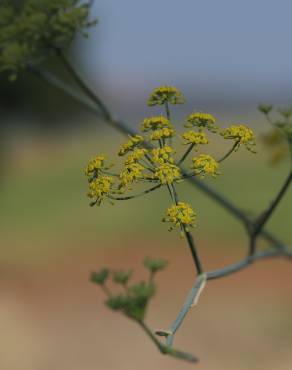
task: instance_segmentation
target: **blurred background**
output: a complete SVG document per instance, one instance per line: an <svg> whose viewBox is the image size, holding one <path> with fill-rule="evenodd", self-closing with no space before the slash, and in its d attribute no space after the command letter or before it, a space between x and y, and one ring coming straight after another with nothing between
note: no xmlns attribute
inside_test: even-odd
<svg viewBox="0 0 292 370"><path fill-rule="evenodd" d="M12 84L1 78L0 83L0 241L0 325L2 333L0 341L0 368L4 370L34 370L149 369L180 369L192 366L159 355L154 347L133 323L105 309L101 292L88 281L90 271L106 266L135 269L137 280L145 275L140 263L146 255L165 257L171 265L158 279L160 289L149 312L148 322L154 329L167 327L177 313L195 277L188 250L176 232L170 234L160 219L170 200L161 192L113 206L105 204L100 208L90 208L86 197L87 185L83 170L88 160L97 153L108 153L114 161L115 148L126 140L118 132L102 123L72 100L27 72ZM256 108L260 101L286 106L291 103L292 91L290 33L291 1L191 1L175 2L163 0L133 1L95 0L93 15L98 17L98 26L91 30L89 40L78 38L66 55L92 89L98 93L116 116L136 127L144 117L161 112L146 107L147 98L154 88L163 84L175 85L185 94L187 105L173 109L177 126L181 118L195 109L209 112L216 116L219 124L244 123L250 125L260 137L269 127ZM276 369L281 370L291 369L292 357L291 353L292 329L291 266L285 261L276 260L261 263L235 276L211 283L203 295L200 304L188 318L177 336L177 347L191 352L202 358L198 369ZM258 152L255 156L242 149L222 166L223 175L214 180L205 180L229 198L254 217L269 204L282 182L289 165L286 161L274 168L269 165L269 155L259 141ZM180 191L184 198L189 200L198 213L198 226L194 233L206 268L217 268L238 259L246 253L247 238L242 226L225 211L193 187L181 184ZM291 243L291 208L292 194L290 190L268 227L287 243ZM55 59L46 66L68 81L68 76ZM213 146L215 154L225 153L225 143L219 139Z"/></svg>

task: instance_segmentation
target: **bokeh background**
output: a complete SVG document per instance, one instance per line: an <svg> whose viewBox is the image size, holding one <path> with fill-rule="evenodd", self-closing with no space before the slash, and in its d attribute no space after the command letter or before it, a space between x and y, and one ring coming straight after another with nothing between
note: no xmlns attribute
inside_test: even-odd
<svg viewBox="0 0 292 370"><path fill-rule="evenodd" d="M145 256L161 256L170 261L169 268L159 278L159 291L149 312L148 322L154 329L168 326L178 311L195 277L188 250L176 233L170 234L159 219L170 201L162 192L113 206L106 204L100 208L90 208L86 198L87 184L82 170L89 158L102 151L114 156L116 147L126 139L66 97L25 72L13 85L0 79L1 176L0 181L0 328L0 368L4 370L42 370L183 369L192 366L161 356L136 325L104 308L102 293L88 281L90 271L105 266L134 268L137 280L145 275L140 263ZM215 114L220 124L243 123L250 124L260 137L269 127L257 110L257 103L262 102L284 105L291 103L292 90L290 34L291 1L191 1L175 2L163 0L135 1L95 0L93 15L98 17L99 25L91 31L89 40L78 37L67 56L88 83L103 99L117 116L135 126L145 117L154 113L145 103L152 89L162 84L174 85L182 90L188 103L174 111L177 121L194 108ZM197 369L276 369L281 370L292 369L291 265L284 261L276 260L261 263L235 276L210 283L203 295L200 304L186 320L177 337L177 347L196 354L202 359ZM269 166L269 155L259 141L257 156L241 149L222 168L223 176L209 182L252 216L256 215L270 202L281 183L289 165L286 161L276 167ZM246 251L247 238L241 225L194 187L182 185L180 190L185 199L190 199L199 216L195 235L205 266L214 268L239 259ZM268 227L288 243L292 242L290 213L292 196L291 190L270 222ZM47 66L67 81L68 77L56 60L50 60ZM214 144L214 154L225 152L224 142Z"/></svg>

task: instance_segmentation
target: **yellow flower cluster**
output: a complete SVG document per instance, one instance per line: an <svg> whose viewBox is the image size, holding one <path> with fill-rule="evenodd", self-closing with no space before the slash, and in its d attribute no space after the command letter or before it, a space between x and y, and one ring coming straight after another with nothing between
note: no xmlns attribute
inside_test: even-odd
<svg viewBox="0 0 292 370"><path fill-rule="evenodd" d="M154 141L160 140L163 139L168 139L174 136L175 133L173 129L171 128L164 128L153 131L154 132L150 135L150 139Z"/></svg>
<svg viewBox="0 0 292 370"><path fill-rule="evenodd" d="M209 143L209 141L205 133L201 132L196 132L192 130L190 130L182 135L182 137L186 142L183 144L191 144L200 145L198 144L204 145Z"/></svg>
<svg viewBox="0 0 292 370"><path fill-rule="evenodd" d="M85 175L89 177L90 177L97 174L97 173L100 169L104 168L104 164L106 157L103 155L99 155L94 158L90 160L90 161L85 169Z"/></svg>
<svg viewBox="0 0 292 370"><path fill-rule="evenodd" d="M231 139L238 143L238 147L241 144L245 145L247 149L253 152L254 152L255 141L255 137L253 131L248 127L244 125L233 125L228 128L222 131L221 135L226 139Z"/></svg>
<svg viewBox="0 0 292 370"><path fill-rule="evenodd" d="M118 153L119 156L122 156L126 154L130 151L133 151L133 149L141 144L144 140L144 138L140 135L133 135L135 136L130 136L130 140L126 143L122 145Z"/></svg>
<svg viewBox="0 0 292 370"><path fill-rule="evenodd" d="M174 149L171 147L167 145L166 145L161 148L157 148L152 150L151 153L151 157L153 161L153 162L157 163L162 164L166 162L170 163L174 163L174 159L172 156L173 152L174 154Z"/></svg>
<svg viewBox="0 0 292 370"><path fill-rule="evenodd" d="M179 167L173 164L169 163L163 163L156 167L156 168L152 178L155 179L159 180L162 184L169 184L180 179L181 177L181 173Z"/></svg>
<svg viewBox="0 0 292 370"><path fill-rule="evenodd" d="M156 88L152 93L148 101L148 105L151 106L160 105L164 105L165 103L176 104L182 104L186 101L185 100L182 94L176 87L168 86L161 86L163 87Z"/></svg>
<svg viewBox="0 0 292 370"><path fill-rule="evenodd" d="M89 188L88 197L94 199L94 203L100 205L102 200L109 195L110 195L114 181L113 177L105 175L103 175L96 178L89 183Z"/></svg>
<svg viewBox="0 0 292 370"><path fill-rule="evenodd" d="M174 227L181 227L182 225L185 226L187 231L188 231L188 227L194 227L194 225L196 218L196 214L189 204L187 203L182 202L178 202L178 204L174 205L167 209L165 218L163 218L163 222L168 222L172 224L170 228L171 231Z"/></svg>
<svg viewBox="0 0 292 370"><path fill-rule="evenodd" d="M201 129L206 128L212 132L216 132L218 130L217 129L214 125L216 121L216 118L212 115L208 113L196 112L194 112L187 117L185 127L198 127L201 131Z"/></svg>
<svg viewBox="0 0 292 370"><path fill-rule="evenodd" d="M143 178L143 172L145 168L140 164L138 162L134 162L132 163L126 164L120 174L120 183L119 188L123 189L129 185L130 184Z"/></svg>
<svg viewBox="0 0 292 370"><path fill-rule="evenodd" d="M105 165L105 155L99 155L90 161L85 171L89 181L89 191L88 196L94 200L91 204L100 204L104 198L109 198L109 201L131 199L149 193L163 186L167 185L173 199L176 190L174 185L192 176L204 176L209 175L215 178L219 173L219 164L228 157L241 144L252 150L255 141L253 131L244 125L232 126L220 132L215 124L217 119L209 113L195 112L186 117L185 126L191 128L180 135L182 144L189 146L177 159L175 150L171 145L172 139L176 134L169 118L170 113L168 104L181 104L184 100L183 95L175 87L163 86L153 91L148 102L149 105L165 105L166 117L162 115L145 118L141 126L141 131L145 133L145 138L141 135L131 135L126 143L122 145L118 152L118 156L124 156L122 167L118 174L107 171L110 167ZM219 133L226 139L232 139L236 142L232 148L228 147L227 153L218 162L210 154L200 154L192 158L190 170L183 174L180 167L185 160L190 159L192 150L197 151L201 145L209 145L209 137L214 133ZM193 226L196 217L195 213L187 203L178 202L168 209L164 221L169 222L175 227L182 227ZM132 183L149 184L142 192L135 195L125 196L120 195L131 189Z"/></svg>
<svg viewBox="0 0 292 370"><path fill-rule="evenodd" d="M126 165L137 162L144 157L148 152L148 150L144 148L135 148L128 156L125 162Z"/></svg>
<svg viewBox="0 0 292 370"><path fill-rule="evenodd" d="M206 175L212 175L210 176L215 177L220 173L218 172L219 164L213 157L209 155L202 154L197 157L192 158L193 163L192 167L195 171L197 174L201 174L203 178Z"/></svg>
<svg viewBox="0 0 292 370"><path fill-rule="evenodd" d="M155 130L165 128L165 127L172 128L172 127L168 119L161 115L159 116L155 116L148 118L144 119L141 130L145 132L152 130Z"/></svg>

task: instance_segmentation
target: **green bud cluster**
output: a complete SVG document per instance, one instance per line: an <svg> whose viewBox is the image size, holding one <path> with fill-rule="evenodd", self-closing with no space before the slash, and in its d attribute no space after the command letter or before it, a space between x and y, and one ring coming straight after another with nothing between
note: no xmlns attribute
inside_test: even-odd
<svg viewBox="0 0 292 370"><path fill-rule="evenodd" d="M157 272L162 270L166 267L167 263L164 259L156 259L146 258L143 263L144 267L150 271L149 280L128 285L130 279L132 275L132 270L119 270L110 272L110 269L104 268L97 272L92 273L91 278L92 282L99 285L103 288L107 295L106 305L112 310L121 312L131 319L141 322L144 320L149 301L155 295L156 287L153 278ZM112 294L106 285L111 275L112 281L117 284L122 285L124 289L122 293Z"/></svg>
<svg viewBox="0 0 292 370"><path fill-rule="evenodd" d="M97 22L88 20L90 3L79 4L78 0L26 0L20 10L16 9L9 0L2 0L0 6L0 72L7 72L11 81L16 79L20 70L24 69L29 64L38 63L46 58L51 51L62 50L68 47L78 32L87 37L85 30Z"/></svg>

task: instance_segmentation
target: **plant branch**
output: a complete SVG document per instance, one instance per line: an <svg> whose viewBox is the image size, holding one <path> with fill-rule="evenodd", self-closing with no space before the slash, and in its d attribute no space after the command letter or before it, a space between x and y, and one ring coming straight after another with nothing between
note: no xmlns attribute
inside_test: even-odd
<svg viewBox="0 0 292 370"><path fill-rule="evenodd" d="M256 247L257 238L263 228L270 218L277 207L280 203L287 191L292 181L292 170L288 175L283 184L277 195L265 212L261 215L255 223L253 229L251 229L250 238L250 252L249 250L250 255L254 254Z"/></svg>
<svg viewBox="0 0 292 370"><path fill-rule="evenodd" d="M234 152L237 147L239 143L239 141L236 141L230 150L222 157L218 160L216 161L219 163L223 162L226 159Z"/></svg>
<svg viewBox="0 0 292 370"><path fill-rule="evenodd" d="M196 305L203 290L205 286L207 279L206 274L202 274L197 277L194 285L189 293L185 302L177 317L168 330L162 331L164 330L156 331L157 335L166 337L166 345L170 347L172 346L175 333L179 328L190 309Z"/></svg>
<svg viewBox="0 0 292 370"><path fill-rule="evenodd" d="M184 161L192 150L194 148L195 144L193 143L191 144L190 144L188 148L179 161L178 160L177 166L180 166Z"/></svg>
<svg viewBox="0 0 292 370"><path fill-rule="evenodd" d="M137 322L152 341L156 346L161 353L167 355L190 362L194 363L198 362L198 358L188 353L177 350L169 347L161 343L155 336L146 324L142 321L137 321Z"/></svg>
<svg viewBox="0 0 292 370"><path fill-rule="evenodd" d="M134 195L122 197L117 197L109 196L110 199L115 200L121 201L122 200L128 200L140 197L149 193L161 187L163 185L159 184L142 192Z"/></svg>

